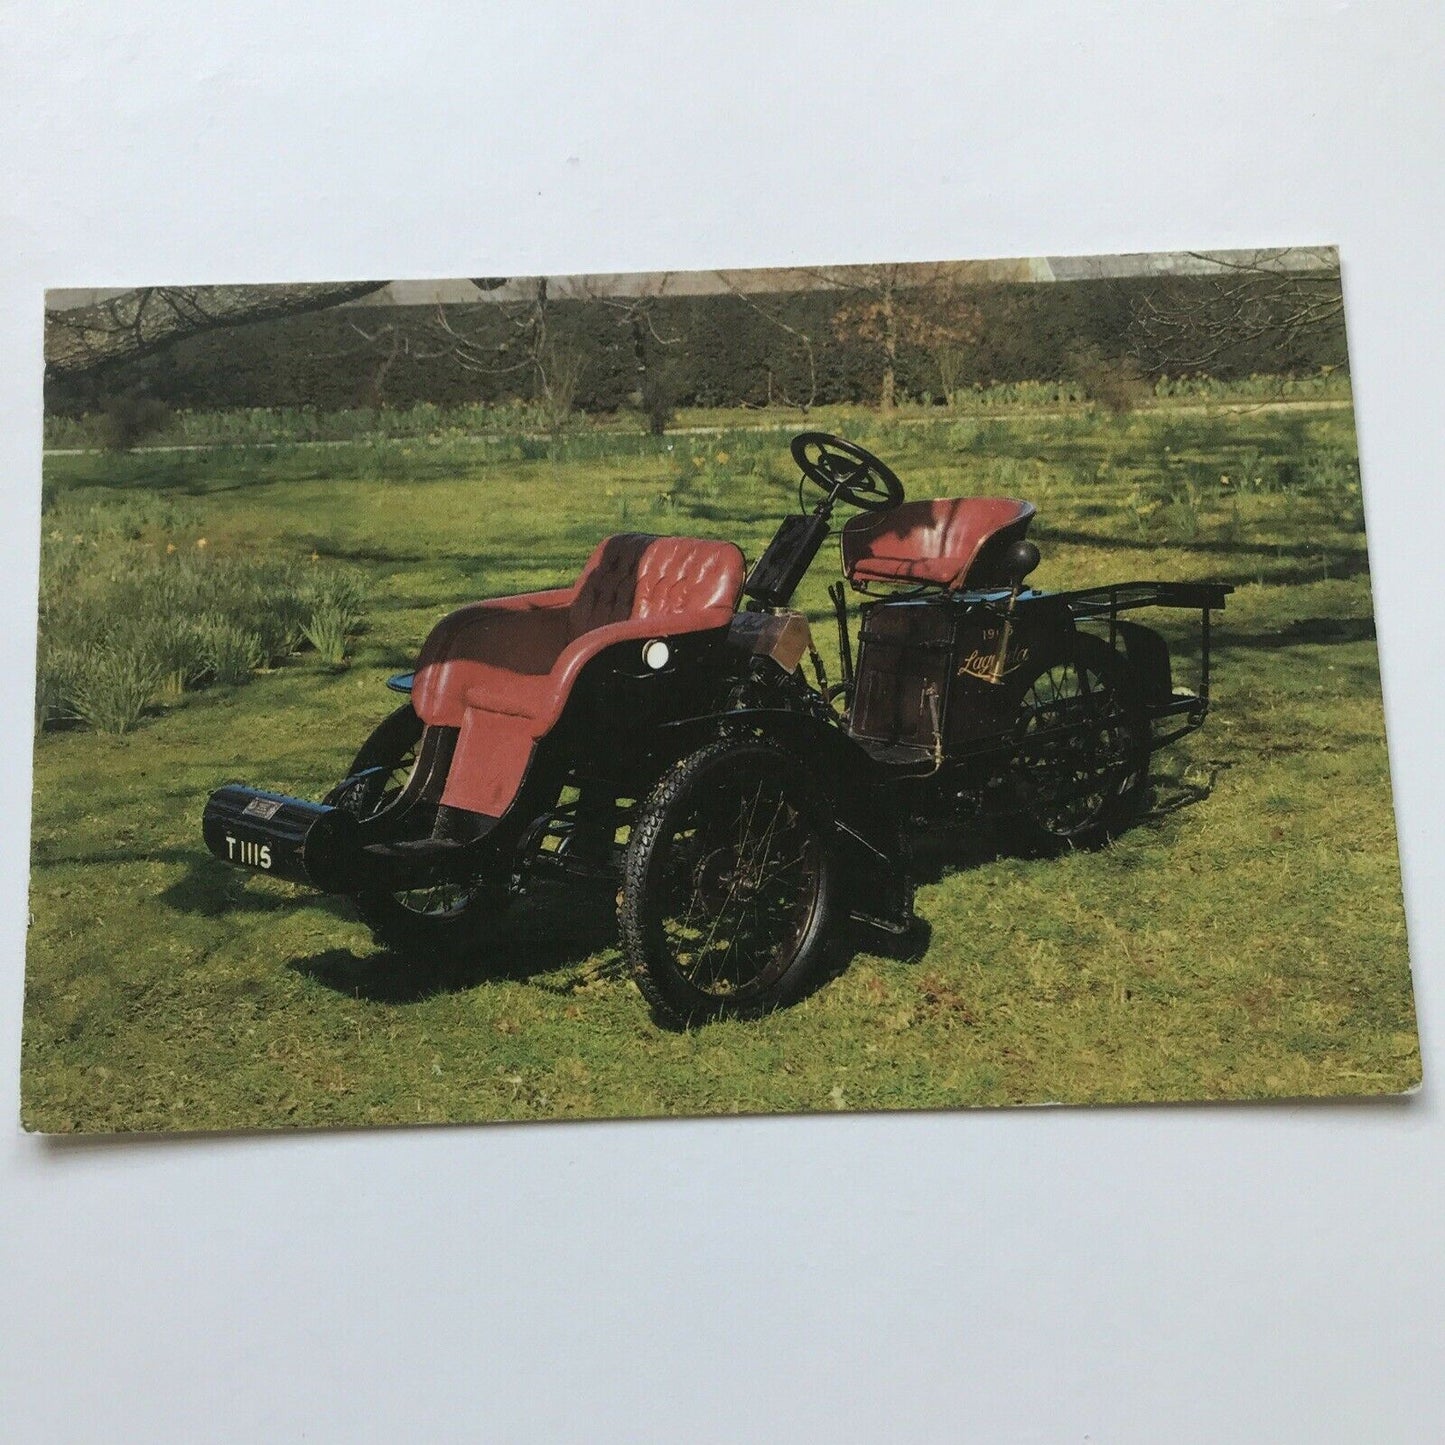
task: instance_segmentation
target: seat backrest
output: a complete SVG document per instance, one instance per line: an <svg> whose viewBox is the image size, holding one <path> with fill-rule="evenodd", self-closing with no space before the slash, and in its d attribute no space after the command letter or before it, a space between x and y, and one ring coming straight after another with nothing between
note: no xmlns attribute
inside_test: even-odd
<svg viewBox="0 0 1445 1445"><path fill-rule="evenodd" d="M570 633L574 637L592 629L630 617L636 588L638 567L646 547L654 540L650 535L631 533L606 537L597 545L580 574L574 598L570 604Z"/></svg>
<svg viewBox="0 0 1445 1445"><path fill-rule="evenodd" d="M611 536L598 545L582 572L570 610L570 632L575 637L600 626L632 619L657 619L660 623L682 615L715 614L716 625L724 625L735 608L743 581L744 563L741 551L732 543L685 537L662 537L636 533Z"/></svg>
<svg viewBox="0 0 1445 1445"><path fill-rule="evenodd" d="M991 559L1025 535L1036 509L1030 503L1004 498L944 498L903 503L884 512L861 513L847 520L841 533L842 568L851 582L882 581L955 588L1002 583L1008 579L991 575Z"/></svg>

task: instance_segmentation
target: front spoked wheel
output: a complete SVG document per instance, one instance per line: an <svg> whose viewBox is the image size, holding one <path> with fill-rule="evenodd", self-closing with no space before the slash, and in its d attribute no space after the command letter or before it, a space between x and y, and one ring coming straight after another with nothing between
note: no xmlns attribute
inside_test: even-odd
<svg viewBox="0 0 1445 1445"><path fill-rule="evenodd" d="M663 777L641 809L627 849L619 915L623 947L643 993L660 1013L687 1026L723 1016L753 1017L797 1000L818 976L830 937L834 886L831 813L794 755L766 742L740 739L719 741L681 760Z"/></svg>
<svg viewBox="0 0 1445 1445"><path fill-rule="evenodd" d="M1061 655L1035 669L1026 682L1014 738L1013 780L1017 806L1012 814L1016 839L1025 853L1048 854L1071 848L1097 847L1135 818L1146 796L1150 755L1149 724L1134 674L1127 662L1098 637L1081 632L1075 636L1072 656Z"/></svg>
<svg viewBox="0 0 1445 1445"><path fill-rule="evenodd" d="M379 943L393 951L457 957L473 953L484 944L506 901L502 891L477 878L463 881L445 881L400 891L367 890L353 895L352 903ZM409 703L385 719L358 751L346 779L326 800L364 819L377 815L396 801L411 774L424 727Z"/></svg>

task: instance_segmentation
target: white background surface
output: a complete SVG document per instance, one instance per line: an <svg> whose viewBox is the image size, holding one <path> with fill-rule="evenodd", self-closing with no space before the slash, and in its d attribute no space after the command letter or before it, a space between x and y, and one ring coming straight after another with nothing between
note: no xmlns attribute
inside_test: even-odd
<svg viewBox="0 0 1445 1445"><path fill-rule="evenodd" d="M1368 1106L1220 1107L506 1127L68 1144L0 1136L0 1432L12 1441L510 1440L1437 1441L1445 1437L1441 1366L1445 1129L1436 1086L1418 1098ZM351 4L202 7L125 3L0 8L0 492L4 543L3 716L12 756L0 792L0 1118L16 1118L39 462L41 286L622 270L1339 242L1342 252L1426 1080L1440 1080L1442 911L1441 334L1442 11L1430 4L865 6L830 11L737 3L676 10Z"/></svg>

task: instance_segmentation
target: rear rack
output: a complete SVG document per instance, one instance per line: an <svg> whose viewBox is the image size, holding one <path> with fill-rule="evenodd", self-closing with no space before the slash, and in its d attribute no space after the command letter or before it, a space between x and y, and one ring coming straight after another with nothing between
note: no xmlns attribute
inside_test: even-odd
<svg viewBox="0 0 1445 1445"><path fill-rule="evenodd" d="M1230 584L1182 582L1133 581L1061 593L1050 594L1068 605L1075 617L1082 620L1112 618L1122 611L1151 606L1157 606L1199 610L1207 616L1209 610L1223 610L1225 597L1235 589Z"/></svg>
<svg viewBox="0 0 1445 1445"><path fill-rule="evenodd" d="M1199 610L1201 623L1198 691L1169 688L1167 695L1150 698L1147 708L1152 721L1182 717L1178 726L1153 738L1152 749L1156 750L1201 727L1209 708L1211 659L1211 612L1224 609L1226 596L1235 590L1230 584L1189 582L1131 581L1052 595L1065 604L1077 621L1107 622L1110 649L1118 646L1119 613L1146 607L1160 607Z"/></svg>

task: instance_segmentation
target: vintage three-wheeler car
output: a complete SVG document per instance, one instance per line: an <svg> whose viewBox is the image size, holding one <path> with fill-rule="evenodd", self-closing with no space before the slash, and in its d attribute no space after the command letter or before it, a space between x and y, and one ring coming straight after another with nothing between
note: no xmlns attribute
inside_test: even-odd
<svg viewBox="0 0 1445 1445"><path fill-rule="evenodd" d="M642 990L662 1018L683 1023L757 1014L798 999L820 976L831 942L848 921L903 935L914 924L909 843L922 830L959 833L987 821L1032 855L1100 844L1122 829L1144 804L1152 752L1200 726L1209 708L1210 621L1230 587L1146 580L1051 594L1025 586L1041 555L1026 536L1035 507L1003 497L907 501L894 471L860 446L814 431L791 443L802 477L822 492L814 508L786 518L750 571L733 542L626 533L601 540L571 587L477 602L442 619L424 643L414 672L390 681L410 699L381 723L323 803L229 784L211 794L202 824L207 847L223 861L349 897L382 944L422 956L483 951L498 915L538 877L558 873L616 880L622 948ZM841 674L830 686L804 614L790 606L842 503L858 510L840 527L842 578L861 595L855 655L845 582L833 584ZM1146 607L1191 608L1201 616L1197 687L1176 687L1165 639L1122 614Z"/></svg>

